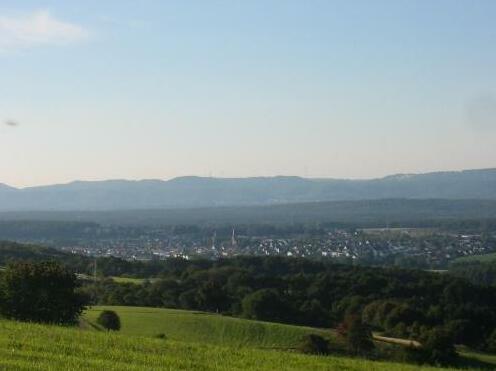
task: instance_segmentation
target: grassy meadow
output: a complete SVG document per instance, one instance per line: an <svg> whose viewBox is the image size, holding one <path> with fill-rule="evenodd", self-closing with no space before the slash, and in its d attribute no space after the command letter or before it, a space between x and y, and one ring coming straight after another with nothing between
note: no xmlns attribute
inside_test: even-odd
<svg viewBox="0 0 496 371"><path fill-rule="evenodd" d="M332 340L334 337L330 330L319 330L307 327L248 320L201 312L158 308L107 306L95 306L85 312L84 318L94 325L100 312L105 309L113 310L120 316L122 327L120 332L125 335L152 337L162 333L166 335L168 339L180 341L206 343L221 345L258 347L263 348L294 348L305 334L314 333L324 336Z"/></svg>
<svg viewBox="0 0 496 371"><path fill-rule="evenodd" d="M94 306L86 311L83 318L87 329L98 329L96 319L102 310L114 310L120 316L122 324L120 334L132 337L142 337L153 338L163 333L168 341L202 345L207 344L225 347L233 347L239 349L266 350L277 350L286 355L297 346L303 336L311 333L323 336L330 340L331 348L338 350L343 346L337 338L334 331L314 328L234 318L210 313L160 308L114 306ZM474 351L462 346L459 350L460 356L460 366L465 369L496 368L496 356ZM376 340L385 339L379 336L375 336ZM379 341L377 345L382 346L385 342ZM394 343L402 339L392 339ZM407 344L412 342L408 340L403 341ZM371 365L378 365L374 361Z"/></svg>
<svg viewBox="0 0 496 371"><path fill-rule="evenodd" d="M0 369L5 370L178 370L226 371L237 370L363 370L375 371L390 370L404 371L425 370L440 370L439 368L423 367L402 364L370 361L333 356L325 357L311 356L273 350L266 350L242 347L240 348L151 338L86 330L0 320Z"/></svg>
<svg viewBox="0 0 496 371"><path fill-rule="evenodd" d="M117 276L113 276L111 277L114 282L121 283L130 283L140 285L142 284L147 280L143 278L121 277ZM148 281L151 281L152 283L153 279L152 279Z"/></svg>
<svg viewBox="0 0 496 371"><path fill-rule="evenodd" d="M496 253L490 253L486 254L480 255L475 255L457 258L458 259L453 260L453 263L463 263L480 262L482 263L487 262L491 262L496 260Z"/></svg>

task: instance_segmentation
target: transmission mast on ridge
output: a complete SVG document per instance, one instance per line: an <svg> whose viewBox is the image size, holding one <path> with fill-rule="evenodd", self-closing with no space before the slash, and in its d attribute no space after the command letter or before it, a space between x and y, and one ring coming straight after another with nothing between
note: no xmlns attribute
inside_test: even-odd
<svg viewBox="0 0 496 371"><path fill-rule="evenodd" d="M212 250L215 250L216 246L216 231L214 231L214 233L212 237Z"/></svg>
<svg viewBox="0 0 496 371"><path fill-rule="evenodd" d="M235 236L235 230L233 226L232 235L231 244L233 247L237 246L237 242Z"/></svg>

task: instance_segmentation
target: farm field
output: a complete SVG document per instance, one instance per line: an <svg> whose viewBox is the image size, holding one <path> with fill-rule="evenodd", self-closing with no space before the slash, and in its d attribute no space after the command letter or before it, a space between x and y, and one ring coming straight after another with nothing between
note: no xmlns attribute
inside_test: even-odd
<svg viewBox="0 0 496 371"><path fill-rule="evenodd" d="M463 356L466 361L466 363L471 361L472 359L476 362L480 362L483 364L490 365L494 365L493 369L496 369L496 354L490 354L477 351L468 348L464 346L459 346L457 350Z"/></svg>
<svg viewBox="0 0 496 371"><path fill-rule="evenodd" d="M377 235L384 234L384 233L401 235L399 234L405 234L416 237L419 237L431 235L437 231L437 228L411 228L394 227L390 228L364 228L360 230L366 234Z"/></svg>
<svg viewBox="0 0 496 371"><path fill-rule="evenodd" d="M169 339L181 341L206 343L221 345L272 348L290 348L295 347L303 336L312 332L328 338L334 338L331 331L321 330L305 327L241 319L202 312L157 308L106 306L95 306L85 312L84 318L94 324L100 312L106 309L115 311L120 316L122 325L121 333L127 335L152 337L162 333Z"/></svg>
<svg viewBox="0 0 496 371"><path fill-rule="evenodd" d="M178 370L226 371L237 370L366 370L380 371L385 370L407 371L422 370L443 370L439 368L421 367L395 363L377 362L333 356L325 357L310 356L281 351L226 347L207 344L189 343L170 340L155 339L102 332L35 324L22 323L0 320L0 369L5 370Z"/></svg>
<svg viewBox="0 0 496 371"><path fill-rule="evenodd" d="M130 283L138 285L140 285L146 282L147 281L153 282L154 280L153 278L149 279L141 278L126 277L118 276L108 276L110 277L105 277L112 280L117 283ZM86 280L94 280L94 277L90 275L84 274L77 274L78 278ZM1 271L3 269L1 268L0 268Z"/></svg>
<svg viewBox="0 0 496 371"><path fill-rule="evenodd" d="M142 278L122 277L116 276L112 276L111 279L116 282L119 283L130 283L139 285L144 283L147 280ZM150 282L153 282L153 279L149 279Z"/></svg>
<svg viewBox="0 0 496 371"><path fill-rule="evenodd" d="M480 262L488 262L495 261L496 259L496 253L487 253L489 254L467 256L455 259L452 263L461 263Z"/></svg>

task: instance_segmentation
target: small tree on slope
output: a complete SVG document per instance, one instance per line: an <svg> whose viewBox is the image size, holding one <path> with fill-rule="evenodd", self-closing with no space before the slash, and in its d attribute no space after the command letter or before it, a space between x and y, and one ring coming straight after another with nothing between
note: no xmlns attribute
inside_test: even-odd
<svg viewBox="0 0 496 371"><path fill-rule="evenodd" d="M120 319L116 312L109 310L103 310L97 319L97 323L107 330L115 331L119 331L121 327Z"/></svg>

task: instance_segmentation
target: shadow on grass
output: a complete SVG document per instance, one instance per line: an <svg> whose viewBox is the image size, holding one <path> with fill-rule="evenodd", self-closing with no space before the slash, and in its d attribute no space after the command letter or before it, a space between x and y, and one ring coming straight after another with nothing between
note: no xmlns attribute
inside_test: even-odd
<svg viewBox="0 0 496 371"><path fill-rule="evenodd" d="M80 325L79 323L80 328L84 329L89 328L99 331L105 331L102 327L89 321L85 319L80 319Z"/></svg>
<svg viewBox="0 0 496 371"><path fill-rule="evenodd" d="M490 370L494 370L496 366L494 363L486 362L479 359L467 357L462 356L458 362L456 363L457 368L465 369Z"/></svg>
<svg viewBox="0 0 496 371"><path fill-rule="evenodd" d="M458 361L456 365L454 365L458 368L463 369L471 369L490 370L494 370L496 369L496 365L493 363L487 362L479 359L464 355L465 356L460 356Z"/></svg>

